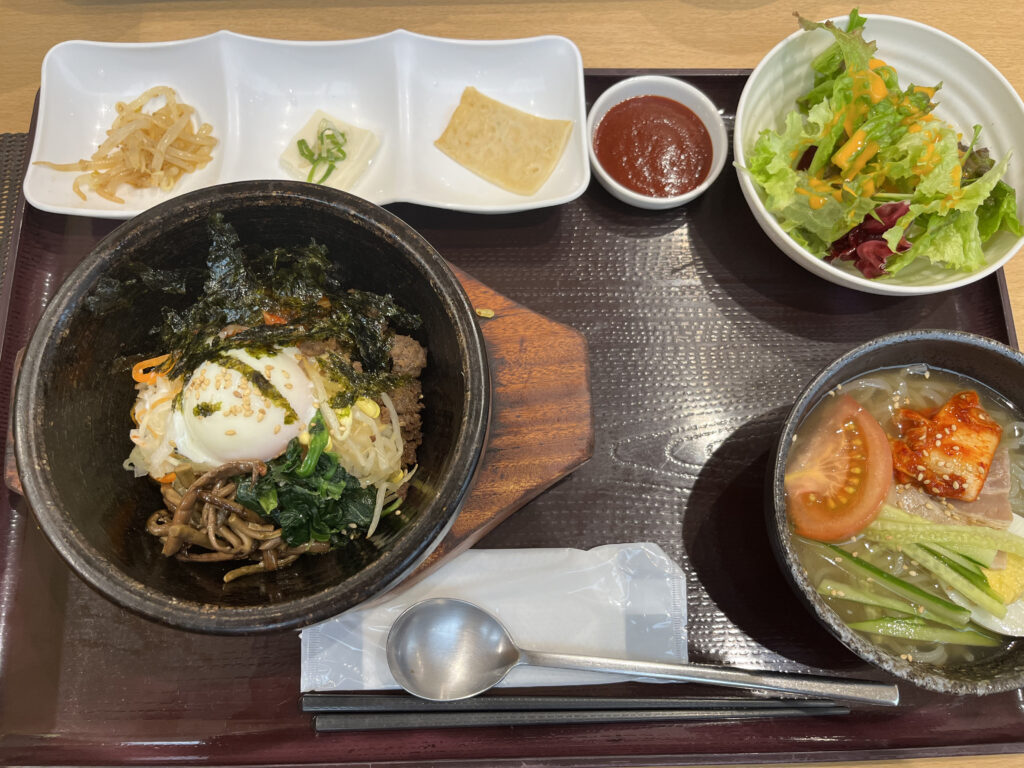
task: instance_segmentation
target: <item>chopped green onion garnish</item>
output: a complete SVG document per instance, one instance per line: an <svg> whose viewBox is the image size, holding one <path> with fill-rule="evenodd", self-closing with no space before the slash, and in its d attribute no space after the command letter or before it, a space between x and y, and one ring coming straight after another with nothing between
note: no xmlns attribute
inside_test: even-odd
<svg viewBox="0 0 1024 768"><path fill-rule="evenodd" d="M338 163L346 159L347 154L343 148L347 141L347 136L329 121L325 119L320 121L318 128L316 141L313 147L304 139L300 139L297 143L298 152L311 166L306 181L323 184L336 169Z"/></svg>

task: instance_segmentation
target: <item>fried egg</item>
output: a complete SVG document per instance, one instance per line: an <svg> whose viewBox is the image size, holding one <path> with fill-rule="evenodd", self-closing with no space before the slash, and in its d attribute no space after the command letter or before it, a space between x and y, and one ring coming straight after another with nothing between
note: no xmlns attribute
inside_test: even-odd
<svg viewBox="0 0 1024 768"><path fill-rule="evenodd" d="M173 381L159 375L153 381L137 384L138 395L132 413L137 426L129 433L135 446L123 466L138 476L148 475L161 482L169 482L184 464L201 473L235 460L255 459L267 462L283 454L293 438L301 438L319 409L324 416L338 463L363 484L385 488L405 481L401 463L404 445L395 407L386 393L379 395L388 412L369 397L357 397L353 405L337 409L320 407L330 398L314 360L306 361L297 348L289 347L267 353L235 348L199 365L183 385L181 377Z"/></svg>
<svg viewBox="0 0 1024 768"><path fill-rule="evenodd" d="M173 410L168 433L176 452L200 468L209 469L237 459L256 459L267 461L282 454L290 441L304 431L318 408L312 384L298 362L301 356L296 348L290 347L270 354L256 354L246 349L232 349L219 358L202 364L196 369L183 390L180 405Z"/></svg>

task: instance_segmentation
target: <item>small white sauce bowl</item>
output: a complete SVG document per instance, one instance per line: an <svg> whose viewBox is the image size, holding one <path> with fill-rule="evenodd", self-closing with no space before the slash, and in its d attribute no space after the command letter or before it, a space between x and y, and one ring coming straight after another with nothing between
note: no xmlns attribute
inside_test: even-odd
<svg viewBox="0 0 1024 768"><path fill-rule="evenodd" d="M594 174L603 187L618 200L639 208L652 209L668 209L687 203L701 195L717 178L725 165L728 148L728 139L725 124L718 108L703 92L686 82L674 77L647 75L628 78L618 82L603 92L590 109L587 124L589 157ZM671 99L689 108L703 122L711 139L712 151L712 163L706 178L699 186L683 194L669 197L654 197L638 193L617 182L601 165L594 150L594 134L605 114L613 107L631 98L648 95L659 96Z"/></svg>

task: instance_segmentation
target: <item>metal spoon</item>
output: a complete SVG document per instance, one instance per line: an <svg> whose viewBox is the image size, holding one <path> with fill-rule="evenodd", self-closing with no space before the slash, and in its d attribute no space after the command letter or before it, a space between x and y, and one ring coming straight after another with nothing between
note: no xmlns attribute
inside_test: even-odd
<svg viewBox="0 0 1024 768"><path fill-rule="evenodd" d="M900 700L897 686L870 681L753 671L705 665L661 663L533 651L517 647L504 626L490 614L468 602L446 598L434 598L415 604L402 613L392 626L387 639L387 659L391 673L402 688L421 698L438 701L465 699L487 691L501 681L514 666L526 665L618 673L634 676L808 695L836 700L894 706Z"/></svg>

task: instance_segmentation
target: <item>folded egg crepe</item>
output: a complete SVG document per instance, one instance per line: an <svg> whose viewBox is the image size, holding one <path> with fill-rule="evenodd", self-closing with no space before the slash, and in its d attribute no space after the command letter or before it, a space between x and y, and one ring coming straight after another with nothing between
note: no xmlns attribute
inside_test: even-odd
<svg viewBox="0 0 1024 768"><path fill-rule="evenodd" d="M488 181L516 194L532 195L540 189L558 164L572 131L572 121L546 119L519 110L488 97L471 86L464 90L459 104L441 137L435 142L435 146L457 162Z"/></svg>

